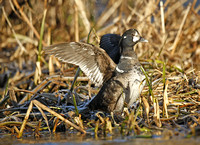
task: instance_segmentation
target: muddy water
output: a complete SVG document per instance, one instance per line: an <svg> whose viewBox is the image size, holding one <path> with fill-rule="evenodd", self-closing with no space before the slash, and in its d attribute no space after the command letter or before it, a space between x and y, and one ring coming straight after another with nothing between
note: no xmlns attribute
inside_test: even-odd
<svg viewBox="0 0 200 145"><path fill-rule="evenodd" d="M163 139L162 137L156 136L158 137L148 138L140 138L133 136L124 137L119 135L117 136L103 137L95 138L94 136L88 135L79 135L62 133L58 133L53 135L45 134L47 135L43 134L42 133L40 138L35 138L31 137L34 135L28 135L22 139L17 139L14 137L9 135L7 136L1 136L0 139L0 145L27 145L31 144L44 145L63 145L67 144L74 145L102 145L116 145L114 144L121 145L200 145L200 137L183 138L181 137L172 137L172 139Z"/></svg>

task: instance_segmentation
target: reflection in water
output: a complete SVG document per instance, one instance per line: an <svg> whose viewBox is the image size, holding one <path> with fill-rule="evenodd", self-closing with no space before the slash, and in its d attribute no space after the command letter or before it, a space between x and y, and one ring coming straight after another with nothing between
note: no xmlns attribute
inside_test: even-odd
<svg viewBox="0 0 200 145"><path fill-rule="evenodd" d="M128 136L124 137L120 135L111 136L94 138L94 136L88 135L79 134L79 135L67 133L62 133L52 134L50 137L49 133L43 134L41 134L41 138L37 138L29 137L17 140L16 138L9 136L5 136L1 138L0 139L0 144L7 144L26 145L30 144L47 145L60 145L69 144L74 145L78 144L87 145L94 145L92 144L98 145L102 144L107 145L107 144L112 145L118 144L129 145L161 145L159 144L166 145L198 145L200 141L200 137L196 138L191 138L185 139L175 136L177 137L172 137L172 139L164 139L163 137L159 136L154 136L154 138L139 138L135 136Z"/></svg>

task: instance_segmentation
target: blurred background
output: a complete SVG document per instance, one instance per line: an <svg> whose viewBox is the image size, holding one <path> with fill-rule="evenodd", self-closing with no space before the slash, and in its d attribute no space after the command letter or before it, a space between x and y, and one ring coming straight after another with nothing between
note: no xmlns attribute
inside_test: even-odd
<svg viewBox="0 0 200 145"><path fill-rule="evenodd" d="M125 115L130 118L121 122L122 129L118 129L122 135L124 124L129 136L133 129L135 134L145 133L147 129L151 131L154 129L165 132L168 139L180 135L185 137L189 137L199 135L200 113L200 90L200 83L199 79L200 75L200 0L95 0L6 0L0 0L0 125L1 128L0 133L16 134L20 136L19 129L26 113L28 107L32 105L33 100L44 104L46 108L51 108L65 117L74 122L78 117L80 121L78 125L85 129L98 130L98 125L101 132L108 131L112 134L112 126L108 129L104 129L108 121L106 117L103 124L100 120L87 121L82 121L80 116L73 114L70 117L70 111L65 108L70 107L64 100L67 91L68 93L78 67L71 64L60 63L55 57L46 55L42 48L49 45L63 42L80 41L92 44L98 46L101 36L107 33L121 34L128 29L133 28L137 29L142 36L150 42L148 43L139 43L135 48L138 57L146 72L148 80L140 98L133 109L130 114L126 109ZM91 87L91 83L82 72L76 83L74 90L76 98L81 98L82 100L77 102L78 105L83 99L87 101L98 92L98 88ZM29 123L38 124L36 130L39 131L41 119L41 114L34 106L29 119ZM64 122L60 120L61 124L56 128L58 122L54 124L54 120L59 121L47 112L50 127L54 126L53 133L57 130L62 131L66 131L66 126ZM41 125L45 131L47 130L44 118ZM12 120L18 123L13 125ZM71 135L71 128L67 127L69 130ZM27 132L33 132L30 128ZM164 130L169 128L170 132ZM136 119L134 112L136 112Z"/></svg>
<svg viewBox="0 0 200 145"><path fill-rule="evenodd" d="M191 77L199 78L200 62L200 0L167 0L163 1L159 0L74 0L45 0L41 1L35 0L0 0L0 35L0 86L2 95L7 84L14 87L30 90L47 77L49 73L48 57L42 51L40 44L44 46L61 42L80 41L86 42L88 37L91 44L98 45L100 38L103 34L110 33L122 34L126 30L132 28L136 28L144 38L148 39L149 43L145 44L137 44L136 49L137 55L147 71L155 69L162 71L159 61L166 63L167 69L169 75L176 75L180 73L189 73ZM68 69L72 66L66 64L61 66L56 60L52 60L53 74L62 74L74 77L75 69ZM44 25L42 28L42 21L45 17ZM38 55L42 57L38 60ZM40 61L39 65L35 62ZM60 72L60 67L63 71Z"/></svg>

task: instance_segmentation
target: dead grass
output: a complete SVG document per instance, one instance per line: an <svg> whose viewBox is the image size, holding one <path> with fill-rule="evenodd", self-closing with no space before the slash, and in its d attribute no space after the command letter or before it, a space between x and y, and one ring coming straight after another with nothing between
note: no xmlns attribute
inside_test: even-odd
<svg viewBox="0 0 200 145"><path fill-rule="evenodd" d="M15 0L1 1L0 50L0 98L0 132L12 134L20 138L24 132L33 132L30 128L35 130L35 135L39 135L39 131L48 130L51 132L77 130L83 133L90 132L94 132L96 137L100 135L114 134L116 130L123 135L137 135L146 136L147 131L153 134L161 135L164 138L170 138L174 136L194 136L199 134L200 120L200 98L199 100L200 90L199 80L200 74L200 15L198 14L200 10L200 4L195 8L196 0L186 7L182 5L187 1L167 0L164 4L160 1L134 1L124 0L110 1L107 3L97 4L92 1L90 2L78 0L61 1L57 2L39 1L23 1L19 3ZM98 113L96 119L83 119L84 114L75 114L74 107L66 106L65 103L73 103L71 99L64 100L65 93L69 91L77 67L69 64L61 64L53 57L46 56L41 50L41 44L45 46L53 43L75 41L86 41L90 29L89 42L98 45L100 37L104 34L109 33L113 33L122 34L125 30L131 28L136 28L145 38L149 40L149 44L137 44L136 51L138 56L145 69L148 82L136 107L129 110L125 109L124 114L124 119L116 119L121 120L118 125L112 118L101 113ZM96 94L98 90L90 87L90 82L82 73L75 84L75 96L78 106L82 105L82 101Z"/></svg>

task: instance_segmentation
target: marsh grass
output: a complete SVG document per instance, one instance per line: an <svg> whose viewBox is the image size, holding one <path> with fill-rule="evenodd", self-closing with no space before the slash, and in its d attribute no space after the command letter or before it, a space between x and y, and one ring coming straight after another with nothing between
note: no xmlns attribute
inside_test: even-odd
<svg viewBox="0 0 200 145"><path fill-rule="evenodd" d="M187 1L168 0L164 3L161 1L146 1L140 0L136 1L126 0L121 0L98 3L78 0L60 1L58 3L45 1L25 1L20 3L16 0L11 1L3 1L1 9L0 50L0 73L0 94L1 98L0 103L0 132L14 135L19 138L23 137L24 132L35 132L35 135L47 130L50 132L63 131L87 133L94 132L96 138L101 135L106 136L110 134L120 133L125 136L150 137L154 134L158 135L164 138L173 138L173 136L195 136L199 134L200 118L200 98L199 100L200 90L199 80L200 74L200 35L200 5L195 7L197 1L194 1L186 7L182 5ZM100 112L94 118L94 113L84 114L77 111L84 105L84 101L97 94L98 89L90 86L91 84L87 77L82 73L78 77L74 87L73 96L65 100L65 94L69 93L77 66L69 64L62 64L52 56L50 58L43 53L42 46L53 43L76 41L82 41L89 42L95 45L99 45L99 39L103 34L110 33L122 34L125 30L131 28L136 28L145 38L149 40L149 44L138 44L135 49L139 59L145 70L145 74L147 83L140 98L133 108L129 109L125 108L123 117L115 116L114 119L110 116ZM77 106L73 107L75 101ZM66 102L71 105L66 106Z"/></svg>

